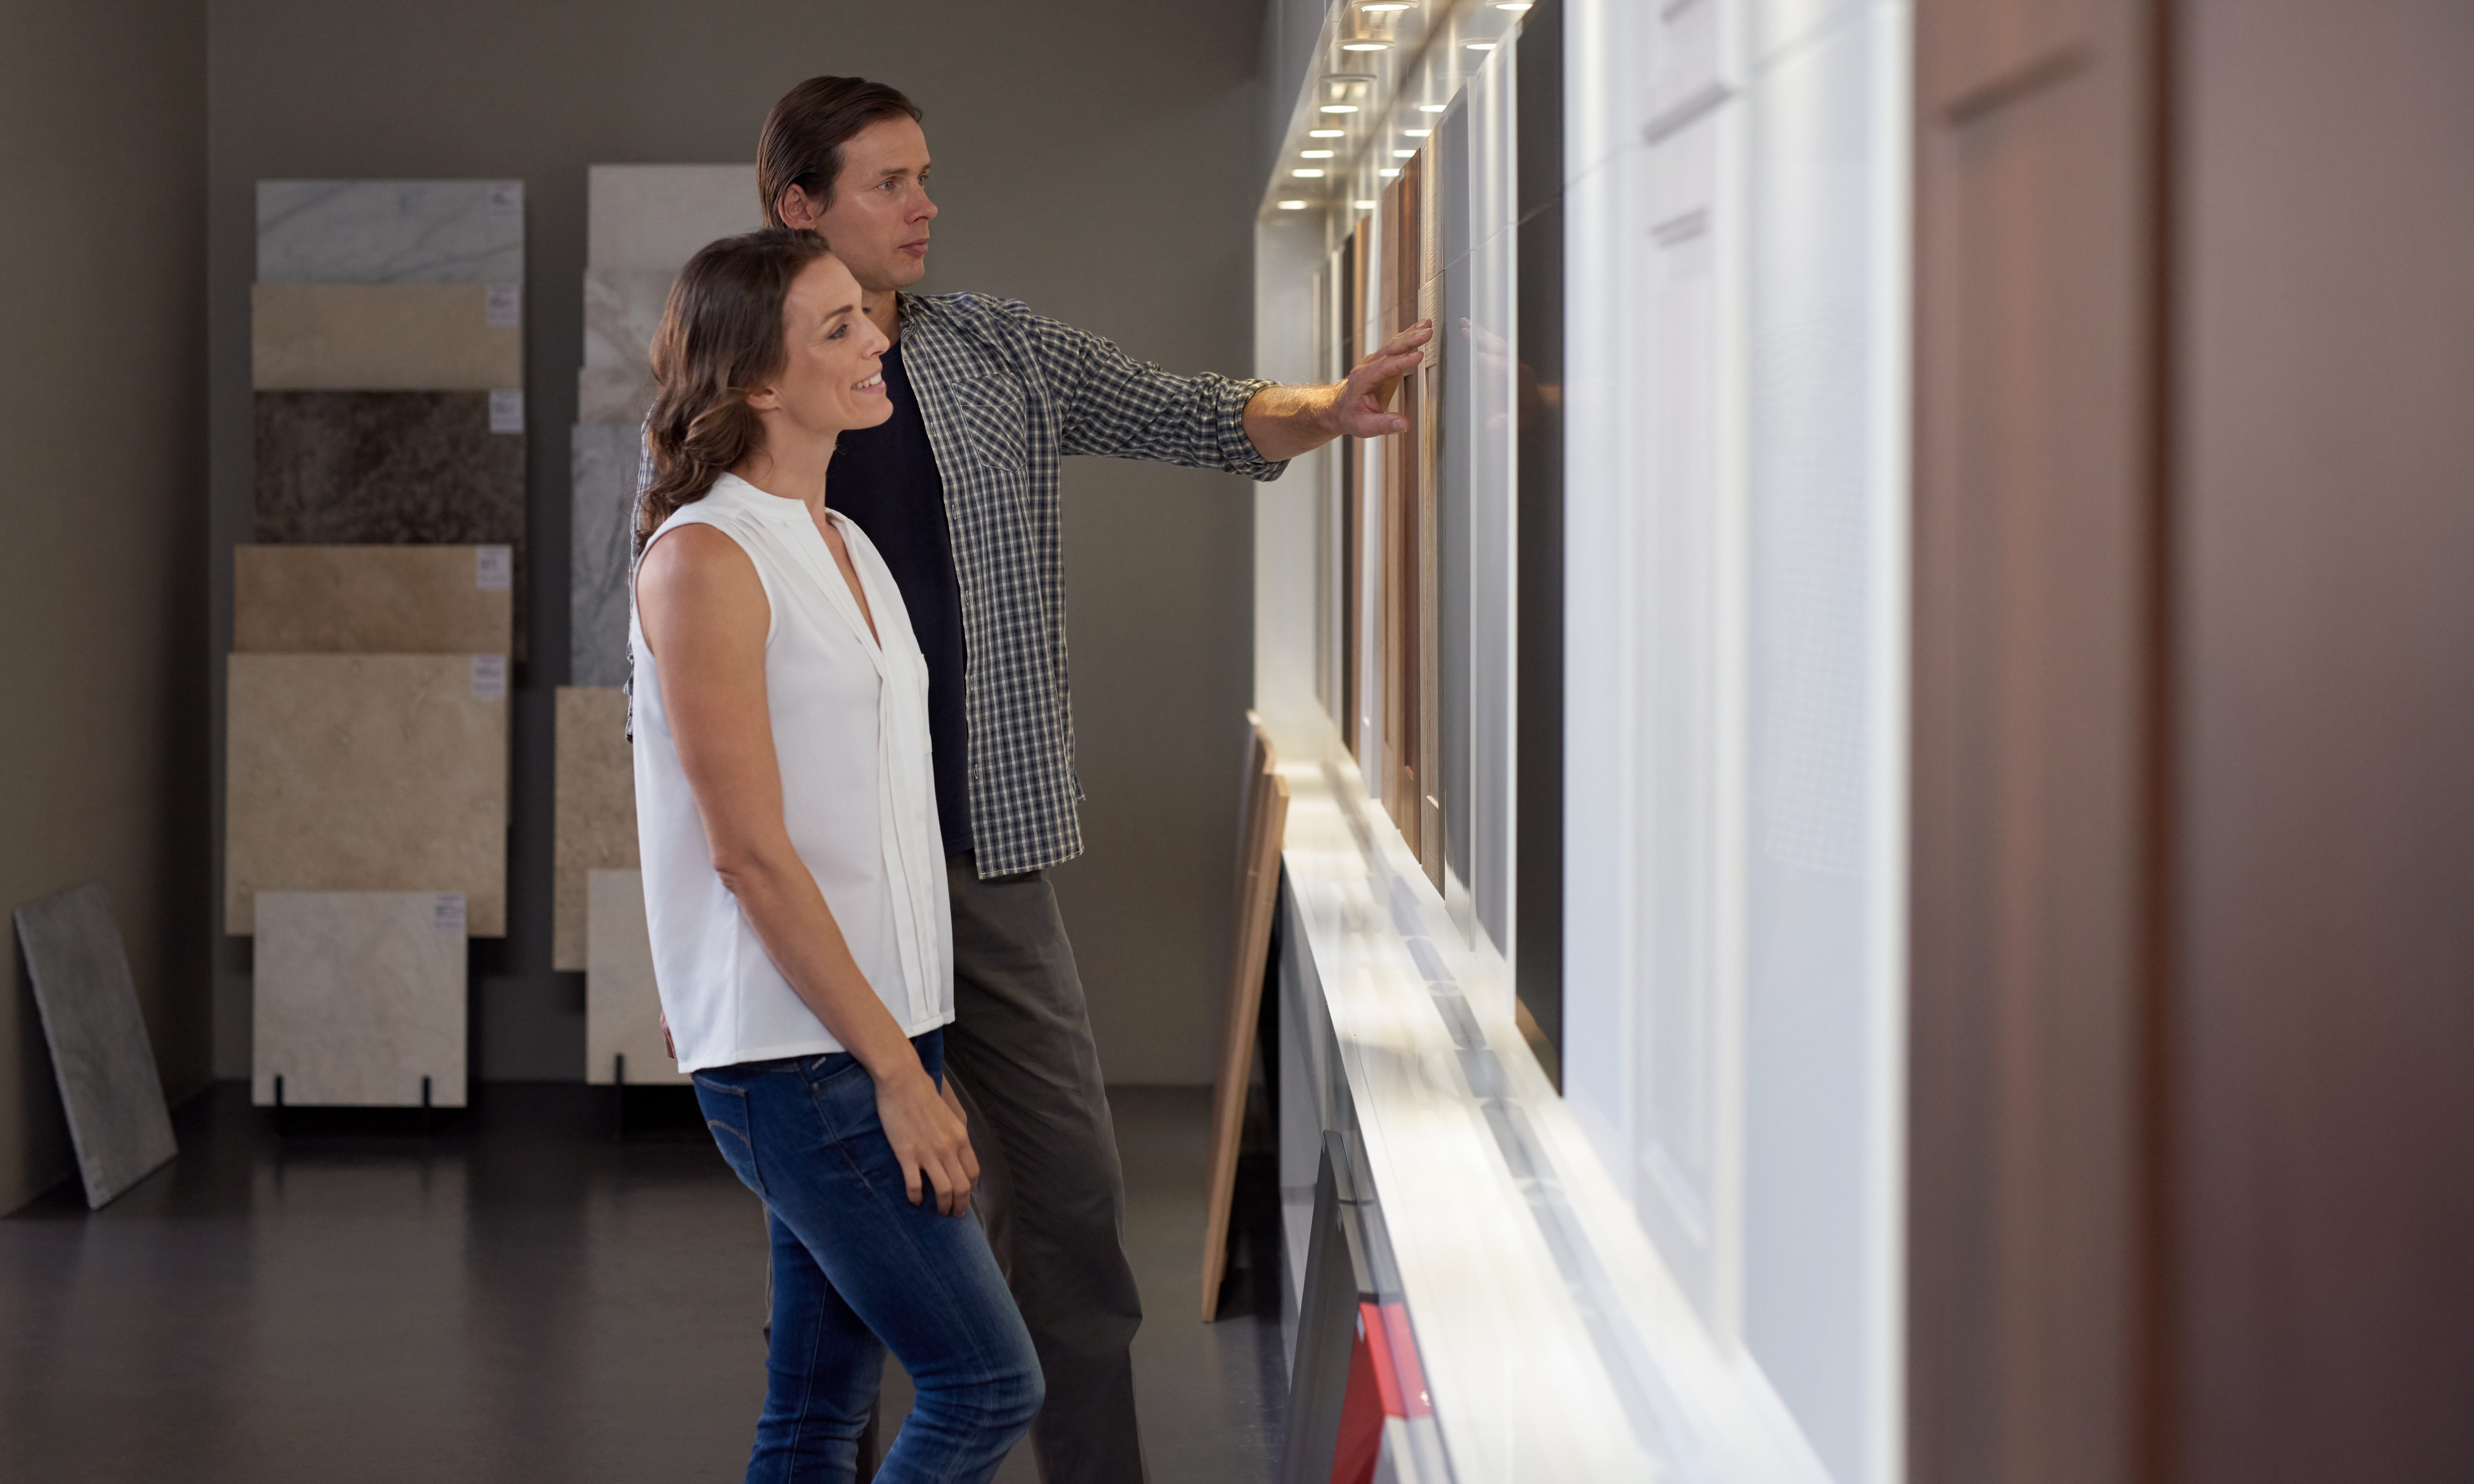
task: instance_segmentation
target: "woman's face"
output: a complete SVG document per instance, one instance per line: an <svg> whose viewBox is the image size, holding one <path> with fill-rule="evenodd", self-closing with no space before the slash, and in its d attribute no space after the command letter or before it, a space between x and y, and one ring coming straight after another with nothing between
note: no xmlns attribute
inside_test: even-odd
<svg viewBox="0 0 2474 1484"><path fill-rule="evenodd" d="M822 435L883 424L892 412L882 377L881 356L890 342L861 312L861 294L850 271L830 254L810 262L793 281L783 303L787 364L771 389L785 421L802 432Z"/></svg>

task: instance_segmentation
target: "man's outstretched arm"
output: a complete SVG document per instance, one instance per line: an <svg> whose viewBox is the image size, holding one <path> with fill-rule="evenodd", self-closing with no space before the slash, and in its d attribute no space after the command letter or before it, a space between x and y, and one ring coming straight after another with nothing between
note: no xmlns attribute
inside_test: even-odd
<svg viewBox="0 0 2474 1484"><path fill-rule="evenodd" d="M1279 462L1294 458L1340 436L1374 437L1405 430L1406 421L1390 410L1400 378L1419 364L1422 348L1433 334L1431 321L1413 325L1359 362L1344 382L1326 386L1271 385L1257 391L1243 408L1244 430L1266 461Z"/></svg>

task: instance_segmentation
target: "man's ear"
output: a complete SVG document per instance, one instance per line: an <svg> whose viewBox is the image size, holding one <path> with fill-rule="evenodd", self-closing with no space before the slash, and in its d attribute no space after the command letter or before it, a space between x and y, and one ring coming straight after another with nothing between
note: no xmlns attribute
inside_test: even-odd
<svg viewBox="0 0 2474 1484"><path fill-rule="evenodd" d="M806 194L803 187L794 184L786 188L777 202L778 213L786 227L794 230L816 230L820 211Z"/></svg>

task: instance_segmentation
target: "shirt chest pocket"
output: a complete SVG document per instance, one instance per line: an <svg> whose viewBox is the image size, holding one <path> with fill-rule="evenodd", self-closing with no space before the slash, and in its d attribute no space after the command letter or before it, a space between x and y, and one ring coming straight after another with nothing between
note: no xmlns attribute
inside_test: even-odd
<svg viewBox="0 0 2474 1484"><path fill-rule="evenodd" d="M1017 471L1027 468L1029 433L1028 401L1024 388L1010 378L991 378L970 384L957 400L956 411L971 458L999 470Z"/></svg>

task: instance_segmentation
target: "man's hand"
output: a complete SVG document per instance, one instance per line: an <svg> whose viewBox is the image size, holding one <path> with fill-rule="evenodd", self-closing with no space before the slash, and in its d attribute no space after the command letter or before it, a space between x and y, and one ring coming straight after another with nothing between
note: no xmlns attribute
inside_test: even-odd
<svg viewBox="0 0 2474 1484"><path fill-rule="evenodd" d="M1275 462L1296 457L1340 436L1374 437L1404 431L1407 420L1389 410L1401 377L1416 368L1433 332L1431 321L1419 321L1361 360L1343 383L1322 387L1276 386L1264 388L1249 401L1243 415L1247 433L1264 458Z"/></svg>

